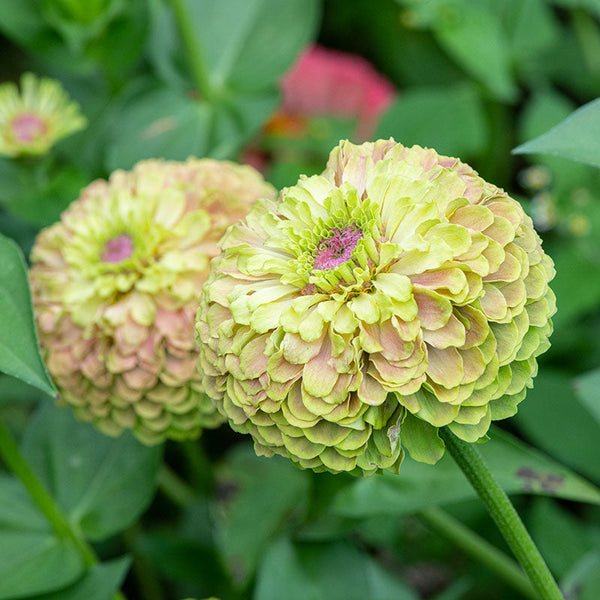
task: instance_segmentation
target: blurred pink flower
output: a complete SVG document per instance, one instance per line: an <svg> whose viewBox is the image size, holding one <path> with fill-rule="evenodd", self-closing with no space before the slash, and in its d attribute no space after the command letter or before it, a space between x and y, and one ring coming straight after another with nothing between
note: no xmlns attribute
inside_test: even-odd
<svg viewBox="0 0 600 600"><path fill-rule="evenodd" d="M392 102L396 93L394 86L374 69L372 65L362 57L314 45L304 50L290 70L281 81L283 104L278 116L272 124L281 126L282 117L297 125L297 117L332 116L356 118L358 122L357 135L361 138L367 139L373 134L379 118Z"/></svg>

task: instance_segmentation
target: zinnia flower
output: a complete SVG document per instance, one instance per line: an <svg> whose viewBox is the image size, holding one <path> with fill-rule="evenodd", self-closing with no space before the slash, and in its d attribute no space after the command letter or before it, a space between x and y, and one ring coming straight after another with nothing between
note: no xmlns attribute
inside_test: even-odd
<svg viewBox="0 0 600 600"><path fill-rule="evenodd" d="M130 172L116 171L108 181L99 180L89 185L63 215L61 221L41 232L32 251L30 278L40 341L50 374L60 390L60 402L72 405L78 417L92 421L104 432L115 436L128 427L145 443L156 443L168 438L183 439L197 436L203 427L214 427L222 421L211 400L200 391L200 378L195 368L197 357L193 333L194 316L200 291L209 271L209 261L218 251L216 243L228 225L244 216L257 197L274 198L275 190L253 169L226 162L190 159L185 163L154 161L142 161Z"/></svg>
<svg viewBox="0 0 600 600"><path fill-rule="evenodd" d="M45 154L58 140L84 128L87 122L75 102L71 102L59 82L46 78L39 78L31 73L25 73L21 79L21 95L13 82L0 84L0 155L12 157L22 155L36 155Z"/></svg>
<svg viewBox="0 0 600 600"><path fill-rule="evenodd" d="M283 100L282 108L269 124L268 129L271 133L288 132L293 135L302 131L304 118L323 116L357 119L357 135L362 139L368 138L373 132L381 115L390 105L395 95L395 90L392 84L375 70L373 66L362 57L318 46L311 46L304 51L294 65L281 81Z"/></svg>
<svg viewBox="0 0 600 600"><path fill-rule="evenodd" d="M367 474L383 469L398 469L405 446L416 460L435 462L445 451L437 429L446 425L459 437L471 443L485 436L492 421L512 416L537 370L536 357L547 348L555 299L547 284L554 274L552 261L544 254L530 218L504 191L482 180L467 164L418 146L407 148L389 139L357 146L344 141L333 151L323 175L301 179L296 186L284 189L278 202L262 200L242 223L232 227L222 241L222 254L214 260L197 315L196 334L201 346L202 389L215 400L233 428L252 435L258 454L287 456L304 468Z"/></svg>

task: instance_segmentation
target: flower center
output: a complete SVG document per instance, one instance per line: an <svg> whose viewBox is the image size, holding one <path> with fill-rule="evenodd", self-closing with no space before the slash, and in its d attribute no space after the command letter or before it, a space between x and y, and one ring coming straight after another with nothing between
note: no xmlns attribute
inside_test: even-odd
<svg viewBox="0 0 600 600"><path fill-rule="evenodd" d="M102 261L112 263L118 263L128 258L133 254L134 246L130 236L126 234L123 234L106 241L103 252L101 256Z"/></svg>
<svg viewBox="0 0 600 600"><path fill-rule="evenodd" d="M313 263L316 270L321 270L334 269L351 258L351 254L359 240L363 237L362 230L355 225L350 225L344 228L340 228L332 229L329 236L321 240L318 244Z"/></svg>
<svg viewBox="0 0 600 600"><path fill-rule="evenodd" d="M11 127L15 140L21 143L28 143L33 141L46 134L47 132L47 125L39 116L34 113L22 113L12 120Z"/></svg>

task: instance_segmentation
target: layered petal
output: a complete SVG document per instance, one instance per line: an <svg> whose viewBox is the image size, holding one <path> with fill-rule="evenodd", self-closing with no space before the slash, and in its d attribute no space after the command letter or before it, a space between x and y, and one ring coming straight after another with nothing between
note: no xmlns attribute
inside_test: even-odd
<svg viewBox="0 0 600 600"><path fill-rule="evenodd" d="M184 163L153 161L140 162L131 172L115 171L109 181L97 181L88 186L64 214L60 222L40 232L31 255L30 279L41 344L50 372L60 390L60 402L73 405L78 417L92 421L104 432L115 436L127 427L146 444L160 443L167 438L180 439L197 437L204 427L215 427L223 421L210 396L204 390L196 364L199 356L193 338L194 317L200 293L208 272L210 259L220 253L217 243L227 227L241 218L258 198L272 199L275 191L253 169L226 162L191 159ZM260 337L250 342L238 358L237 370L248 373L241 393L256 393L255 386L248 385L266 368L265 339ZM210 360L204 359L208 377L219 373ZM219 304L209 315L210 330L217 319L222 326L222 314L213 315Z"/></svg>
<svg viewBox="0 0 600 600"><path fill-rule="evenodd" d="M200 346L202 387L235 429L253 435L258 453L284 455L306 468L367 474L384 469L397 469L403 457L403 444L418 461L435 462L444 451L436 429L445 426L469 442L486 435L491 421L513 415L536 371L536 357L547 348L555 302L548 285L554 269L522 207L502 190L482 180L467 164L418 146L407 148L388 139L356 146L344 141L332 153L323 175L301 179L296 186L283 190L277 203L261 204L222 241L223 253L214 261L196 318L196 338Z"/></svg>

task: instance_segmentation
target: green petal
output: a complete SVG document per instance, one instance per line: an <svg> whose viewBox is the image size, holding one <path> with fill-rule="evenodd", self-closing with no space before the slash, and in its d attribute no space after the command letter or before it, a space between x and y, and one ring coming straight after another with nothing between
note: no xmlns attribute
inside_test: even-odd
<svg viewBox="0 0 600 600"><path fill-rule="evenodd" d="M402 445L406 448L413 459L417 461L429 464L435 464L444 454L445 446L438 433L438 428L433 426L419 418L414 416L407 412L401 426L401 439Z"/></svg>

